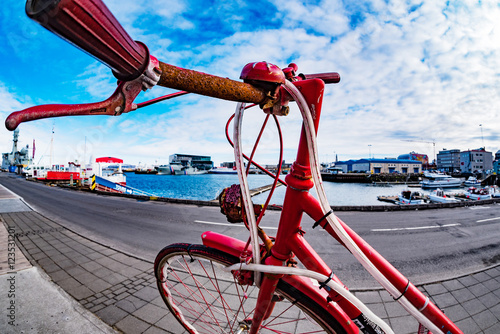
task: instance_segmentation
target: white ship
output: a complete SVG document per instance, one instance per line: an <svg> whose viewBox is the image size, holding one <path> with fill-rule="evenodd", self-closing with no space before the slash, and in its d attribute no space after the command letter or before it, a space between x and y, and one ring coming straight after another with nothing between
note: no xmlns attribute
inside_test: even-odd
<svg viewBox="0 0 500 334"><path fill-rule="evenodd" d="M13 142L12 151L9 153L2 153L2 162L1 169L6 170L10 172L16 172L20 174L23 168L24 168L31 164L31 159L29 156L29 146L27 145L19 151L17 146L19 139L19 129L16 129L13 133Z"/></svg>
<svg viewBox="0 0 500 334"><path fill-rule="evenodd" d="M427 178L421 182L421 188L449 188L460 187L462 184L462 180L458 179L459 178L454 178L449 175L440 173L433 173L425 172L423 177Z"/></svg>

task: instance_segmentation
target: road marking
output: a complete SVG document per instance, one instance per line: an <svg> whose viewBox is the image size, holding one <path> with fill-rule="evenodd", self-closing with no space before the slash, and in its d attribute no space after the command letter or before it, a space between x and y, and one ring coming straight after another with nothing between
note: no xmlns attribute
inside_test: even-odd
<svg viewBox="0 0 500 334"><path fill-rule="evenodd" d="M497 218L492 218L480 220L476 221L476 223L480 223L490 221L496 220L500 220L500 217L495 217Z"/></svg>
<svg viewBox="0 0 500 334"><path fill-rule="evenodd" d="M243 224L236 224L224 223L212 222L196 220L194 222L196 223L214 225L227 226L236 227L234 226L241 227L245 227L245 225ZM260 226L264 229L270 229L277 230L277 227L270 227Z"/></svg>
<svg viewBox="0 0 500 334"><path fill-rule="evenodd" d="M459 223L454 223L456 224L435 225L431 226L411 227L398 228L378 229L371 229L371 231L376 232L384 232L393 231L412 230L416 230L431 229L440 228L457 226L462 225Z"/></svg>
<svg viewBox="0 0 500 334"><path fill-rule="evenodd" d="M486 206L473 206L468 208L471 210L478 210L485 209L489 209L492 207Z"/></svg>

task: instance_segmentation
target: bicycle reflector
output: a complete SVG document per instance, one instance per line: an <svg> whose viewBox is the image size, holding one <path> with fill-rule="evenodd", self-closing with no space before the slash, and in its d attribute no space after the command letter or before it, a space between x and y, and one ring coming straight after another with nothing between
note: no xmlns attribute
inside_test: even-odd
<svg viewBox="0 0 500 334"><path fill-rule="evenodd" d="M25 9L28 16L39 23L45 28L71 43L99 60L112 69L114 76L118 79L124 81L131 81L143 74L149 63L149 51L143 43L133 41L113 15L101 0L84 1L78 0L27 0Z"/></svg>

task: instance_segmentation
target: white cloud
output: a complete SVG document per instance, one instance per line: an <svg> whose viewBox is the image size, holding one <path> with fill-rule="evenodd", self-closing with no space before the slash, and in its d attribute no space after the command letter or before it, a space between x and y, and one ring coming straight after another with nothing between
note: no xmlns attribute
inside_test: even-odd
<svg viewBox="0 0 500 334"><path fill-rule="evenodd" d="M100 99L104 99L108 97L113 93L116 88L117 81L112 74L110 69L106 66L96 61L85 68L85 70L80 74L78 76L79 79L74 80L74 82L78 88L82 88L89 94L93 97ZM97 102L96 100L91 102Z"/></svg>
<svg viewBox="0 0 500 334"><path fill-rule="evenodd" d="M285 28L289 27L293 28L300 27L313 30L318 33L324 34L328 36L336 36L347 32L349 23L347 18L341 1L321 1L319 4L315 5L296 0L275 0L272 1L279 11L275 14L281 18Z"/></svg>

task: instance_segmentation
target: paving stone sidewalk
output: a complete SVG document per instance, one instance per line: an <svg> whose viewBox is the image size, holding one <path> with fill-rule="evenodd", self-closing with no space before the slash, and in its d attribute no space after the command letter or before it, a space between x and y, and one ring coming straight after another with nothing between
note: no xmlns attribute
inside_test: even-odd
<svg viewBox="0 0 500 334"><path fill-rule="evenodd" d="M130 256L97 243L73 232L50 220L35 211L2 213L0 217L7 226L15 230L16 240L32 263L42 268L51 278L57 284L82 305L111 326L125 333L183 333L182 328L168 311L161 298L156 287L152 263ZM480 272L441 282L419 286L465 333L500 333L500 267L496 266ZM417 333L418 324L384 291L372 290L370 291L354 291L356 296L368 305L374 312L389 323L397 334Z"/></svg>

